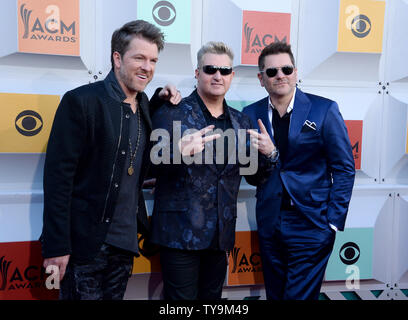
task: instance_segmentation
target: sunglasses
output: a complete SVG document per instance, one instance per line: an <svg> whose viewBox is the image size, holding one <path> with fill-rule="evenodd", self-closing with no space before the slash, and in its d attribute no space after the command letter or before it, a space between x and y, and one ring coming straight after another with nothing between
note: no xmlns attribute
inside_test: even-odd
<svg viewBox="0 0 408 320"><path fill-rule="evenodd" d="M206 65L202 67L202 69L206 74L211 75L215 74L218 71L220 71L220 74L224 76L228 75L232 73L232 67L221 66L221 67L216 66L212 65Z"/></svg>
<svg viewBox="0 0 408 320"><path fill-rule="evenodd" d="M276 68L269 68L264 71L259 71L262 73L266 73L267 76L271 78L276 76L278 72L279 69L282 70L283 74L286 75L290 75L293 73L294 69L294 67L292 66L282 66L284 67Z"/></svg>

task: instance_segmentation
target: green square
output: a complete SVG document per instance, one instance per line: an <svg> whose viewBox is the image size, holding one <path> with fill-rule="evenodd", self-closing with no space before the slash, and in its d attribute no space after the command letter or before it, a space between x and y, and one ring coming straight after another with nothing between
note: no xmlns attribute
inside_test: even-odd
<svg viewBox="0 0 408 320"><path fill-rule="evenodd" d="M168 43L190 44L191 16L191 0L171 0L167 1L137 0L137 18L145 20L159 27L165 36L165 41Z"/></svg>
<svg viewBox="0 0 408 320"><path fill-rule="evenodd" d="M334 247L326 269L325 280L340 280L355 279L358 274L360 280L373 278L372 271L373 250L374 232L374 228L349 228L342 232L337 232Z"/></svg>
<svg viewBox="0 0 408 320"><path fill-rule="evenodd" d="M226 101L229 106L239 111L242 111L243 108L253 103L254 101L236 100L228 100Z"/></svg>

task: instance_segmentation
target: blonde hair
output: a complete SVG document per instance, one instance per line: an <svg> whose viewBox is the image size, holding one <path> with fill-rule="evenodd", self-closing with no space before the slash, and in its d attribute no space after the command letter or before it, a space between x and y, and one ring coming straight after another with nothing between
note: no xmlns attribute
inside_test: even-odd
<svg viewBox="0 0 408 320"><path fill-rule="evenodd" d="M217 54L222 55L220 54L225 54L230 58L232 66L232 64L234 56L233 52L226 44L222 42L210 41L201 47L197 54L197 68L200 68L202 65L202 59L204 55L208 53Z"/></svg>

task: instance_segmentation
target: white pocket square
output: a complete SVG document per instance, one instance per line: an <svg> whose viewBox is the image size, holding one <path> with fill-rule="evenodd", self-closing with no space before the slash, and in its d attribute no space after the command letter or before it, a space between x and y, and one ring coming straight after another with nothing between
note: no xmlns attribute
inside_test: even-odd
<svg viewBox="0 0 408 320"><path fill-rule="evenodd" d="M304 124L304 126L306 126L313 130L316 130L316 123L314 122L312 122L308 120L306 120Z"/></svg>

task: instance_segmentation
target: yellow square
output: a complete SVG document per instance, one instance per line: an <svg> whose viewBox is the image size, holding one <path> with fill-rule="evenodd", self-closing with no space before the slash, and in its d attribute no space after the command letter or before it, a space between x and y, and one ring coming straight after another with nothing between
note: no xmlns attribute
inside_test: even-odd
<svg viewBox="0 0 408 320"><path fill-rule="evenodd" d="M60 96L56 95L15 94L9 93L0 93L0 104L2 115L0 118L0 152L5 153L44 153L45 151L56 110L60 100Z"/></svg>
<svg viewBox="0 0 408 320"><path fill-rule="evenodd" d="M343 52L374 53L381 53L382 49L384 25L385 7L385 1L377 0L340 0L340 6L338 40L338 51Z"/></svg>
<svg viewBox="0 0 408 320"><path fill-rule="evenodd" d="M132 274L157 273L161 271L160 261L160 257L159 253L157 253L152 256L148 257L141 255L137 258L134 258L133 266L132 270ZM143 246L141 242L139 242L139 246ZM140 234L138 234L138 238L140 239ZM143 241L145 240L140 240Z"/></svg>
<svg viewBox="0 0 408 320"><path fill-rule="evenodd" d="M156 273L157 273L161 271L159 254L147 258L142 255L141 254L138 258L134 258L133 268L132 270L132 274Z"/></svg>

